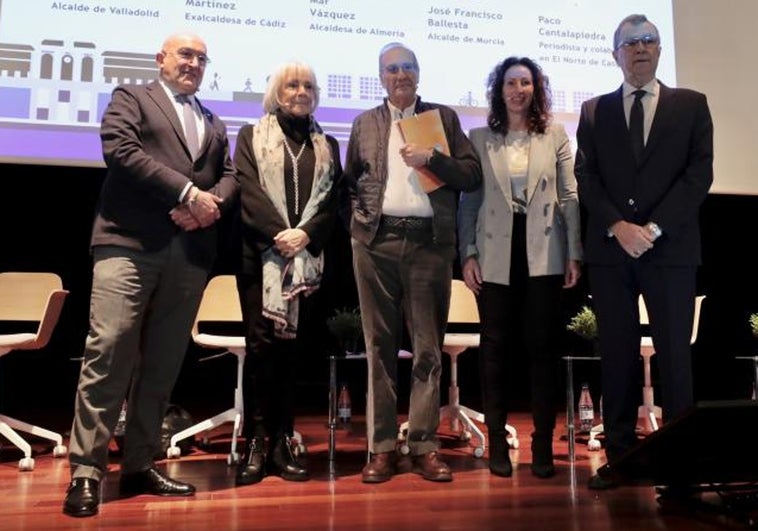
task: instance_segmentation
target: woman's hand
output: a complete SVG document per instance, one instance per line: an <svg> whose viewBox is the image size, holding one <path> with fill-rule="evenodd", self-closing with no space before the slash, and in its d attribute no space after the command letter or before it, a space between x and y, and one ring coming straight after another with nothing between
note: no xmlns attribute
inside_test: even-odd
<svg viewBox="0 0 758 531"><path fill-rule="evenodd" d="M463 275L463 279L466 285L475 295L479 295L481 289L482 279L481 270L476 256L472 256L467 258L463 265L462 271Z"/></svg>
<svg viewBox="0 0 758 531"><path fill-rule="evenodd" d="M576 260L567 260L566 267L564 275L564 288L571 288L576 286L581 276L581 265L580 261Z"/></svg>
<svg viewBox="0 0 758 531"><path fill-rule="evenodd" d="M285 257L293 257L303 250L310 243L310 239L307 233L301 229L297 228L288 228L278 233L274 238L274 243L281 254Z"/></svg>

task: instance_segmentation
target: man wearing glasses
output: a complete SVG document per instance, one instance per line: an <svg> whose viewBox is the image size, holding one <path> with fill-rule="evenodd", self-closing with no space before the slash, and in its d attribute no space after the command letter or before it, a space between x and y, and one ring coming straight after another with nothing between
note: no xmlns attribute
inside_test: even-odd
<svg viewBox="0 0 758 531"><path fill-rule="evenodd" d="M368 484L388 481L396 471L397 410L397 354L400 349L404 322L408 326L412 347L413 361L407 442L418 473L430 481L452 481L451 469L440 457L436 433L439 423L441 356L440 348L446 324L456 240L456 212L459 192L475 190L481 184L481 168L477 154L462 130L457 115L448 107L421 101L416 92L419 79L419 66L414 52L399 43L389 43L379 53L379 77L388 95L383 104L359 115L354 121L347 150L345 172L351 190L352 210L351 229L354 267L368 359L368 391L367 418L370 461L362 470L362 480ZM439 111L450 154L446 155L427 146L404 142L397 121L434 109ZM433 191L423 188L419 180L418 169L429 169L443 185Z"/></svg>
<svg viewBox="0 0 758 531"><path fill-rule="evenodd" d="M101 139L107 172L100 194L91 240L93 271L89 328L77 391L70 443L71 480L62 509L69 516L82 517L98 514L101 482L108 469L108 447L123 401L129 394L120 483L121 495L151 494L163 496L191 496L196 488L166 476L155 467L154 459L160 451L161 424L189 341L191 328L216 251L217 221L234 203L239 187L229 155L225 125L194 97L201 83L208 60L205 42L193 34L175 34L166 39L156 58L160 79L146 85L123 85L116 88L101 123Z"/></svg>
<svg viewBox="0 0 758 531"><path fill-rule="evenodd" d="M696 292L696 273L701 257L698 215L713 179L713 126L705 95L691 90L670 88L655 78L661 50L658 29L643 15L631 15L622 20L615 33L613 55L625 78L620 89L584 102L577 132L578 148L575 167L580 199L588 214L584 249L593 301L598 318L602 374L603 416L607 458L610 464L637 443L635 431L640 397L637 382L640 334L638 296L642 294L649 312L652 338L655 345L662 389L664 421L678 416L693 404L690 340ZM603 489L615 486L611 478L594 475L589 488Z"/></svg>

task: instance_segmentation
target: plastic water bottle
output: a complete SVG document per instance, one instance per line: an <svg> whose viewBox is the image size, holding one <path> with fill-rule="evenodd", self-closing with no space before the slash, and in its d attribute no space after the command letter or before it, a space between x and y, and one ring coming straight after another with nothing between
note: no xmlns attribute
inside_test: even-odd
<svg viewBox="0 0 758 531"><path fill-rule="evenodd" d="M349 429L351 421L351 400L347 384L342 382L338 396L337 409L337 415L341 427Z"/></svg>
<svg viewBox="0 0 758 531"><path fill-rule="evenodd" d="M593 426L594 418L594 406L588 384L584 383L582 386L578 404L580 427L580 432L589 432Z"/></svg>

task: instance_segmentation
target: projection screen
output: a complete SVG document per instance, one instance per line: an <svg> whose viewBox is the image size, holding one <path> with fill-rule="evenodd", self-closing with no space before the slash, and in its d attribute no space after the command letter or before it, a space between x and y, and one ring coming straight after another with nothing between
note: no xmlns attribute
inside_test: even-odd
<svg viewBox="0 0 758 531"><path fill-rule="evenodd" d="M283 61L302 60L314 67L321 89L321 103L316 115L325 130L336 137L344 150L353 118L363 110L380 104L385 93L378 79L378 51L386 42L399 41L414 49L421 65L419 93L423 99L448 104L456 109L466 130L486 123L486 79L495 64L511 54L535 58L550 79L555 120L564 123L572 136L583 100L616 89L622 76L611 55L613 31L621 18L633 12L645 13L660 28L663 51L657 76L669 86L677 86L674 12L684 17L692 4L696 11L711 3L703 1L680 1L676 10L668 0L613 1L603 0L534 0L526 3L507 0L434 1L290 0L275 2L252 0L81 0L69 3L46 0L0 0L0 162L84 166L102 166L98 124L114 87L120 83L146 83L156 77L155 55L166 35L187 28L206 39L211 60L198 98L226 121L232 144L241 125L255 121L262 114L261 102L267 76Z"/></svg>

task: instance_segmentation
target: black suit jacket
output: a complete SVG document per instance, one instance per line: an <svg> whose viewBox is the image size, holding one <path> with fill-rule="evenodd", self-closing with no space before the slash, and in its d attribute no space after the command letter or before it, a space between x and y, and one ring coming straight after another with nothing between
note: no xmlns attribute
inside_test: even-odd
<svg viewBox="0 0 758 531"><path fill-rule="evenodd" d="M210 191L224 199L223 210L228 210L236 200L239 186L231 161L225 124L201 104L205 129L204 137L196 160L192 160L176 110L162 86L157 81L146 85L122 85L115 89L101 123L101 136L107 173L101 192L92 235L92 245L117 245L151 252L163 248L178 234L182 237L192 263L207 266L215 259L217 241L216 224L207 228L186 232L181 231L170 218L169 211L177 205L179 196L189 181L202 190Z"/></svg>
<svg viewBox="0 0 758 531"><path fill-rule="evenodd" d="M645 257L652 263L671 265L699 265L700 259L699 208L705 198L713 180L713 126L705 95L692 90L668 88L661 83L658 103L646 145L639 164L634 160L622 103L622 88L583 103L577 134L578 148L575 167L580 199L588 215L585 239L585 261L591 264L619 264L626 258L626 254L614 238L608 236L608 228L621 219L641 225L653 220L664 230L663 235Z"/></svg>

